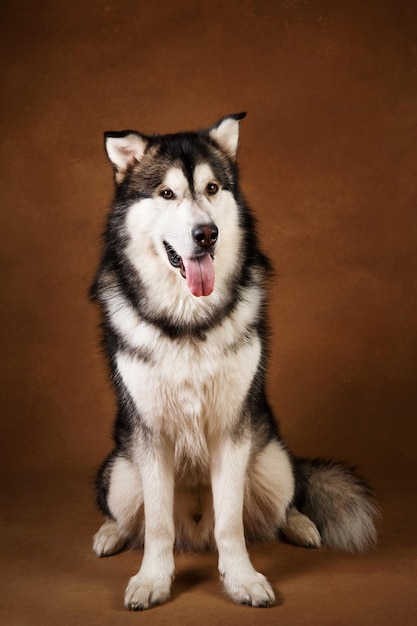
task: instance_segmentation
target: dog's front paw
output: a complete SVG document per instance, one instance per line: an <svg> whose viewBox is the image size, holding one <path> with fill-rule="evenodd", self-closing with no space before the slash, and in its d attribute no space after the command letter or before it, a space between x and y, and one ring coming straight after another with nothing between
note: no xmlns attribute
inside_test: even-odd
<svg viewBox="0 0 417 626"><path fill-rule="evenodd" d="M165 581L144 576L139 573L130 579L125 594L125 607L132 611L142 611L167 601L170 595L171 579Z"/></svg>
<svg viewBox="0 0 417 626"><path fill-rule="evenodd" d="M253 573L243 576L222 576L225 591L234 602L260 608L271 606L275 600L275 596L271 586L265 577L254 570Z"/></svg>

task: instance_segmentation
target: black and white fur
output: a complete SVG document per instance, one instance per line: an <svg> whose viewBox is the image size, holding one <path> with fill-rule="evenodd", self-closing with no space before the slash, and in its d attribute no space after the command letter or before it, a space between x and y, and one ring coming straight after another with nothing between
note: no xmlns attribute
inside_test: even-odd
<svg viewBox="0 0 417 626"><path fill-rule="evenodd" d="M253 568L246 547L247 541L275 539L280 533L296 544L318 548L321 543L355 552L375 543L374 506L370 488L348 468L340 464L294 459L283 443L265 393L266 343L266 282L271 266L260 249L252 215L241 194L235 162L240 122L245 114L228 115L208 130L150 137L133 131L105 134L106 148L115 172L115 199L105 230L103 258L90 293L102 306L106 345L118 398L118 410L114 432L115 448L101 468L97 480L98 502L107 519L94 538L94 552L99 556L112 555L129 546L145 545L140 571L130 579L125 595L125 605L132 610L141 610L168 600L174 571L173 549L197 550L218 549L220 574L227 594L236 602L264 608L274 602L274 593L267 579Z"/></svg>

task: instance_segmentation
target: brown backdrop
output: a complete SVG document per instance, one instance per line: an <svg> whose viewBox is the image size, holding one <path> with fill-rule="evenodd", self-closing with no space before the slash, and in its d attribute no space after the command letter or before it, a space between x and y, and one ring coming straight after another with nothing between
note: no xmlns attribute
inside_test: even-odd
<svg viewBox="0 0 417 626"><path fill-rule="evenodd" d="M112 175L102 147L102 131L132 127L147 133L207 127L225 114L245 110L249 112L241 127L240 160L244 190L259 220L261 239L276 268L270 311L273 332L269 378L270 395L289 445L298 453L349 459L360 466L382 493L414 493L411 480L416 471L417 273L417 10L414 2L387 0L323 0L137 1L3 1L0 8L2 92L1 173L2 210L1 281L3 475L7 476L9 545L17 544L29 509L44 529L51 525L47 512L61 494L64 507L57 523L62 532L68 514L61 488L53 491L51 477L81 477L72 489L71 506L81 497L86 522L76 527L84 538L76 552L88 551L84 536L97 522L88 491L91 473L109 450L114 401L98 342L98 313L85 295L97 264L100 234L112 191ZM382 532L411 536L411 526L398 519L398 501L390 500ZM28 564L11 553L16 570L9 570L10 597L16 597ZM19 619L12 602L7 623L43 623L53 615L53 605L35 617L29 612ZM104 571L94 564L94 577L86 575L85 586L99 584ZM106 623L106 614L91 614L86 623ZM289 623L314 623L305 617L288 614ZM354 621L339 613L319 619ZM117 593L110 602L113 611L120 610ZM407 583L400 579L408 611ZM73 620L74 604L68 603L68 620ZM393 543L392 558L398 555L398 545Z"/></svg>

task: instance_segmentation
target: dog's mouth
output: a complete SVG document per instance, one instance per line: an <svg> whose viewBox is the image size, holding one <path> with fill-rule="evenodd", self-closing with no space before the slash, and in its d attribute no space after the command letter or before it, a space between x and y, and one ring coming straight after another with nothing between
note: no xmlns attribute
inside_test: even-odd
<svg viewBox="0 0 417 626"><path fill-rule="evenodd" d="M164 241L164 244L169 262L174 268L179 269L181 276L186 279L188 287L193 295L198 297L203 296L207 296L211 294L214 288L214 269L213 265L214 257L212 254L208 253L198 256L190 258L181 257L174 249L171 245Z"/></svg>
<svg viewBox="0 0 417 626"><path fill-rule="evenodd" d="M183 261L181 256L177 254L173 247L168 244L169 243L164 242L165 247L167 254L168 259L171 265L175 268L179 268L182 276L186 279L186 271L184 266Z"/></svg>

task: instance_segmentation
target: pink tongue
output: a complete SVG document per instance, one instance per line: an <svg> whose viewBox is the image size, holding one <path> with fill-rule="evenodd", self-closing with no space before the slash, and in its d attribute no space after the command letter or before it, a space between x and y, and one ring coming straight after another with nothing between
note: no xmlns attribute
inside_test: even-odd
<svg viewBox="0 0 417 626"><path fill-rule="evenodd" d="M212 257L209 253L196 259L188 259L183 257L183 263L185 268L187 285L194 296L207 296L211 294L214 288L214 270Z"/></svg>

